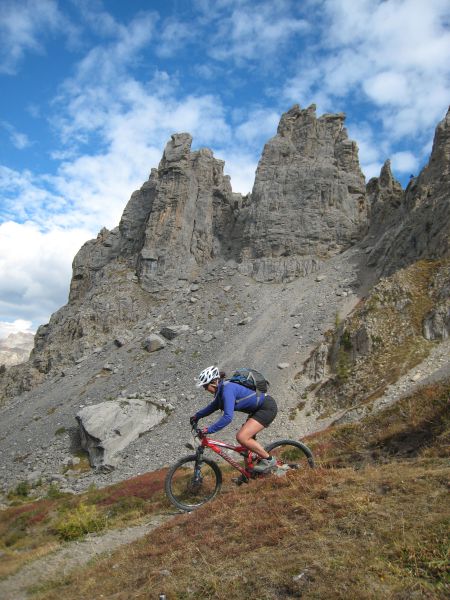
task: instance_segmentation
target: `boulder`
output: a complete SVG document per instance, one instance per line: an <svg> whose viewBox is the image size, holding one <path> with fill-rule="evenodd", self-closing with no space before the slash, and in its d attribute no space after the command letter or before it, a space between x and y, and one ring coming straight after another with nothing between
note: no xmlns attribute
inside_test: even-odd
<svg viewBox="0 0 450 600"><path fill-rule="evenodd" d="M162 349L167 345L163 338L156 334L151 334L143 341L143 348L149 352L157 351Z"/></svg>
<svg viewBox="0 0 450 600"><path fill-rule="evenodd" d="M120 399L113 401L107 401L96 405L83 408L76 416L79 426L82 448L88 452L91 466L107 471L114 469L118 461L118 453L144 433L149 431L163 420L170 409L144 399Z"/></svg>
<svg viewBox="0 0 450 600"><path fill-rule="evenodd" d="M186 332L190 329L188 325L173 325L164 327L160 330L160 334L164 337L169 340L173 339L179 335Z"/></svg>

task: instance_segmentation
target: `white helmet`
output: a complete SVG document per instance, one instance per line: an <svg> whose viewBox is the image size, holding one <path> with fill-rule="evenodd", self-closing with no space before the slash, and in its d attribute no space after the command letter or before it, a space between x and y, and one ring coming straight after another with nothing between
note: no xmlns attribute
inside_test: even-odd
<svg viewBox="0 0 450 600"><path fill-rule="evenodd" d="M213 365L203 370L199 375L196 381L196 386L201 387L207 384L216 379L220 378L219 368Z"/></svg>

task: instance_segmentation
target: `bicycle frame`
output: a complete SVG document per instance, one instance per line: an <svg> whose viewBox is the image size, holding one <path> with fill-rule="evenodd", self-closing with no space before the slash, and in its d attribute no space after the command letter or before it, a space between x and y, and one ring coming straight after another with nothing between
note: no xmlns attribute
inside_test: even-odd
<svg viewBox="0 0 450 600"><path fill-rule="evenodd" d="M253 462L252 452L244 446L240 445L234 445L202 436L200 445L197 449L197 454L202 454L207 447L220 456L242 474L247 479L254 477L254 473L252 471L254 465ZM244 462L245 468L239 463L223 451L225 449L230 450L239 454L244 457Z"/></svg>

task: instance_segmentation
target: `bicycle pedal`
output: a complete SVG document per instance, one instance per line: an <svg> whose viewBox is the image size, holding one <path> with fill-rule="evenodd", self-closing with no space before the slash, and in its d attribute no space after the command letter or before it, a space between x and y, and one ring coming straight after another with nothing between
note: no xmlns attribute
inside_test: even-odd
<svg viewBox="0 0 450 600"><path fill-rule="evenodd" d="M243 483L247 483L249 482L247 478L246 478L241 475L240 477L232 478L232 482L236 485L239 486L243 484Z"/></svg>

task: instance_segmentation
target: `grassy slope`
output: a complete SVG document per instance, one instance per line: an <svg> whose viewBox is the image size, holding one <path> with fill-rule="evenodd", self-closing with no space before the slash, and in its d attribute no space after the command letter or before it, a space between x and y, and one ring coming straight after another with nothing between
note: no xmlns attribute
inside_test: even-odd
<svg viewBox="0 0 450 600"><path fill-rule="evenodd" d="M448 563L448 499L447 495L450 382L431 386L385 411L360 423L333 428L309 439L321 466L313 471L293 472L284 478L270 477L236 489L228 482L218 499L192 514L178 516L143 539L62 579L35 590L38 599L147 598L156 598L164 592L169 600L195 598L239 599L310 598L375 599L445 598L450 590L445 574ZM137 478L110 490L99 491L93 502L101 510L102 502L111 508L147 488L150 492L144 502L150 511L156 498L155 510L165 510L161 494L161 473L143 480Z"/></svg>

